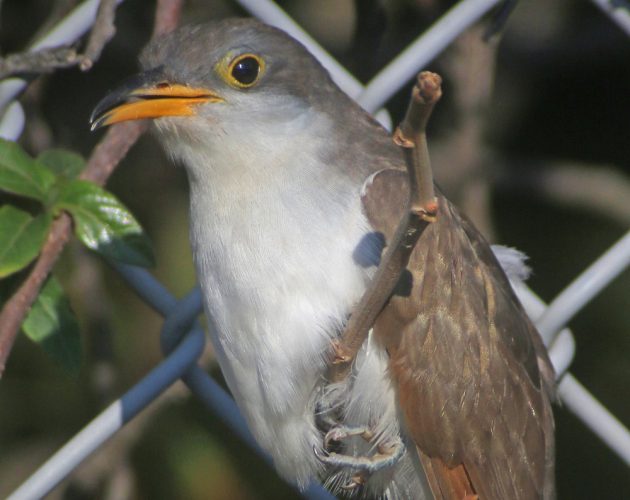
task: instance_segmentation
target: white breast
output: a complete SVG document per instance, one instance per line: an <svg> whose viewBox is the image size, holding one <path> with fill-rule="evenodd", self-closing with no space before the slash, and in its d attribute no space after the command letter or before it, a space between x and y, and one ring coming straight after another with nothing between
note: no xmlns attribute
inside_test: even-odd
<svg viewBox="0 0 630 500"><path fill-rule="evenodd" d="M192 242L200 282L206 298L206 308L217 326L212 339L229 385L261 444L284 461L291 470L307 456L312 456L314 390L321 384L321 376L326 367L331 338L336 334L365 287L367 272L353 261L353 252L367 229L358 205L359 198L314 200L302 189L294 190L287 186L282 197L266 192L252 193L245 199L223 199L219 207L204 191L192 190Z"/></svg>
<svg viewBox="0 0 630 500"><path fill-rule="evenodd" d="M370 269L362 266L371 261L378 249L361 243L369 228L361 210L359 193L361 187L347 179L330 177L334 168L317 163L317 143L311 130L309 141L301 141L299 126L292 128L292 147L285 147L261 156L260 151L270 149L268 141L285 136L274 130L245 134L249 140L247 145L229 131L212 139L206 148L179 140L171 142L171 148L186 164L191 186L191 239L198 277L205 297L205 305L214 327L211 335L216 354L227 382L258 441L273 456L277 467L285 475L301 483L309 481L321 466L312 452L313 446L321 446L321 437L314 425L315 400L320 396L322 376L327 367L331 338L337 335L349 312L364 290Z"/></svg>

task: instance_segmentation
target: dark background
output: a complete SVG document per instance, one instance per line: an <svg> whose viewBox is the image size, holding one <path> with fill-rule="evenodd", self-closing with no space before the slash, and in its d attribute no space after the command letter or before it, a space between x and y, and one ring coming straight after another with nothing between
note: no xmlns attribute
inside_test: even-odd
<svg viewBox="0 0 630 500"><path fill-rule="evenodd" d="M494 64L465 55L484 53L477 31L428 66L445 76L445 95L432 120L430 137L436 175L446 191L476 220L492 241L515 246L528 254L534 271L529 285L548 302L630 227L630 39L589 1L521 1L509 19ZM90 419L159 362L159 317L140 301L98 258L72 243L54 271L67 288L81 323L84 358L79 377L69 376L25 337L19 339L0 385L0 497L4 496ZM293 498L293 492L178 384L59 487L50 498ZM27 127L20 142L33 154L50 147L66 147L87 156L103 133L90 133L87 121L92 108L116 83L136 70L135 57L150 35L155 3L144 0L126 0L117 10L117 34L91 72L66 69L35 80L21 99L27 114ZM298 0L280 3L329 50L365 82L453 4L444 1ZM187 187L183 170L170 164L150 134L141 139L107 184L134 212L154 241L158 264L154 272L178 297L195 285L187 234ZM625 424L630 425L630 320L630 276L627 270L571 321L578 351L571 372ZM559 499L630 498L629 468L565 409L556 406ZM2 55L23 50L50 18L75 3L68 0L3 0L0 13L0 48ZM198 0L186 4L185 23L244 14L232 1ZM409 91L409 85L387 105L396 123L401 118ZM208 352L207 368L221 378ZM466 89L479 95L465 102ZM494 75L494 89L483 84Z"/></svg>

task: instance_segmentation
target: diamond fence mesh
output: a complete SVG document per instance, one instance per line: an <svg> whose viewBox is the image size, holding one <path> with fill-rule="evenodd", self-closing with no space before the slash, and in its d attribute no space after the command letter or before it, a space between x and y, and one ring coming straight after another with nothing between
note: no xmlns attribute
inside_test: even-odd
<svg viewBox="0 0 630 500"><path fill-rule="evenodd" d="M205 336L197 320L202 311L200 292L195 288L179 301L146 270L111 263L113 268L148 305L164 317L160 338L164 360L94 419L26 479L8 498L16 500L39 498L46 495L84 460L98 449L176 381L182 380L199 400L257 452L264 455L254 442L230 396L199 366L198 361L204 350ZM558 374L560 399L567 409L574 414L615 453L622 462L630 467L630 431L569 372L576 350L575 338L566 325L594 297L630 265L630 232L628 232L579 275L546 306L522 282L513 285L550 349L551 357ZM364 86L328 54L281 9L275 3L264 0L239 0L240 5L252 15L283 29L302 41L330 71L333 77L344 90L388 127L392 125L388 113L380 109L404 85L468 28L500 2L496 0L466 0L456 4L395 58ZM98 1L85 1L52 29L39 45L41 47L73 42L92 25ZM14 80L0 84L0 105L8 107L0 125L1 135L16 140L24 128L24 114L15 98L25 85L25 81ZM610 15L612 21L630 34L627 10L613 8L612 3L597 1L598 6ZM329 494L314 484L303 496L310 498L330 498Z"/></svg>

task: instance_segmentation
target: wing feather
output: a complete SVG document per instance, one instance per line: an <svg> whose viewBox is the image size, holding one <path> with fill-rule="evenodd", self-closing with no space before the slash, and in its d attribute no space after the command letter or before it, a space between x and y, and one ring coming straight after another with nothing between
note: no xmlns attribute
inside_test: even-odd
<svg viewBox="0 0 630 500"><path fill-rule="evenodd" d="M437 498L459 498L462 490L488 500L554 498L554 423L550 405L553 383L553 369L539 335L524 311L488 244L470 222L459 214L440 192L438 220L426 229L412 255L407 269L412 277L412 290L392 297L375 323L375 332L390 354L390 372L395 380L406 426L421 453L429 458L422 460ZM362 192L363 207L372 227L389 241L403 212L408 194L407 175L401 170L387 169L372 175ZM464 480L470 480L472 493L462 484ZM452 489L442 486L450 482Z"/></svg>

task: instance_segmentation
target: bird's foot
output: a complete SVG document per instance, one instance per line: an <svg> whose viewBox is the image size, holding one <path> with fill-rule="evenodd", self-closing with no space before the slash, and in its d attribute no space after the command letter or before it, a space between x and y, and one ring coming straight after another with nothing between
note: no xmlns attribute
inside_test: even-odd
<svg viewBox="0 0 630 500"><path fill-rule="evenodd" d="M374 432L366 427L353 427L339 426L332 429L325 435L323 451L314 446L314 452L319 461L325 464L337 467L345 467L360 471L358 475L352 478L349 488L354 488L365 482L365 477L380 470L393 466L398 462L404 453L405 447L401 440L391 443L384 443L377 445L375 454L361 456L347 455L330 451L332 441L339 442L353 436L359 436L369 443L374 439Z"/></svg>
<svg viewBox="0 0 630 500"><path fill-rule="evenodd" d="M330 450L332 441L340 442L349 437L356 436L360 436L367 442L371 442L374 437L374 432L367 427L359 426L361 427L340 426L338 425L329 430L324 437L324 450Z"/></svg>
<svg viewBox="0 0 630 500"><path fill-rule="evenodd" d="M328 465L339 467L347 467L358 470L364 471L370 474L374 473L382 469L390 467L396 464L400 459L404 453L405 448L400 440L387 450L381 450L381 446L375 454L368 456L356 456L348 455L332 452L321 451L316 447L313 448L316 456L320 461Z"/></svg>

